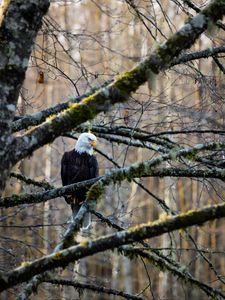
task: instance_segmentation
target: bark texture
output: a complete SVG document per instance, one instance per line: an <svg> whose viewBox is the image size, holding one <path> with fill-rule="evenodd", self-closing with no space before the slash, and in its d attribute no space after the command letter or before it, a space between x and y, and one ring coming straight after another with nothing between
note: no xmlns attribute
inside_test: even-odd
<svg viewBox="0 0 225 300"><path fill-rule="evenodd" d="M12 165L11 149L15 147L14 142L14 138L11 134L11 130L10 126L15 114L18 97L20 89L24 80L31 52L37 33L41 26L43 16L47 11L49 4L49 0L31 0L27 1L17 0L7 1L7 4L4 10L2 21L0 28L0 112L0 162L0 191L4 189L6 179L9 174L9 171Z"/></svg>

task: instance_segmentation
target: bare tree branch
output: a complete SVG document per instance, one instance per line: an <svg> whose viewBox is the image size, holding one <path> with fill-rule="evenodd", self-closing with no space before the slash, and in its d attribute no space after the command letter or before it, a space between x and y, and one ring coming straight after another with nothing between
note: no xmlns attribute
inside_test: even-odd
<svg viewBox="0 0 225 300"><path fill-rule="evenodd" d="M103 287L92 284L88 284L82 283L77 282L63 279L53 278L54 279L49 279L45 280L45 282L50 283L56 285L71 286L80 291L81 290L90 290L96 293L119 296L126 299L137 300L143 300L147 299L139 296L136 296L120 291L113 289Z"/></svg>
<svg viewBox="0 0 225 300"><path fill-rule="evenodd" d="M225 74L225 67L222 65L217 56L214 55L213 58L215 62L219 68L222 73Z"/></svg>

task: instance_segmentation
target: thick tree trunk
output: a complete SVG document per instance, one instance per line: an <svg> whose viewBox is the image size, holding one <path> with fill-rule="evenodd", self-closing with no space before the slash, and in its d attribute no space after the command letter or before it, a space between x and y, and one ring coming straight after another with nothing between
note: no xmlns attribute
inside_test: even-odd
<svg viewBox="0 0 225 300"><path fill-rule="evenodd" d="M12 131L10 127L15 113L19 92L25 77L25 73L28 65L29 59L37 33L41 26L42 17L47 11L49 4L49 0L31 0L27 1L15 0L3 1L0 19L1 23L0 30L0 103L0 157L1 164L0 167L0 193L4 189L6 180L10 171L12 159L10 157L12 148L14 147L14 137L10 135Z"/></svg>

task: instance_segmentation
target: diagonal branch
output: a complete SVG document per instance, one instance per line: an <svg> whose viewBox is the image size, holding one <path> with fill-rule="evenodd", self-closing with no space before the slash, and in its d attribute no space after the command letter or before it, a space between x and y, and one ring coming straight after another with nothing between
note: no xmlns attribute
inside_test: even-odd
<svg viewBox="0 0 225 300"><path fill-rule="evenodd" d="M190 53L184 54L179 57L180 58L176 58L171 62L171 66L177 65L178 64L185 63L190 61L199 59L203 58L207 58L215 56L219 54L220 53L224 53L225 51L225 46L218 46L220 47L210 48L201 51Z"/></svg>
<svg viewBox="0 0 225 300"><path fill-rule="evenodd" d="M174 261L170 258L166 257L163 255L153 251L147 252L148 251L142 249L134 248L127 246L122 246L124 254L130 255L134 255L134 253L146 259L157 267L163 270L164 271L166 270L173 274L173 275L178 277L178 278L186 283L188 282L195 287L199 288L200 289L206 293L206 295L218 300L221 299L225 299L225 294L221 291L217 289L213 288L207 284L198 280L198 279L191 275L191 273L187 270L186 270L185 266L178 263Z"/></svg>
<svg viewBox="0 0 225 300"><path fill-rule="evenodd" d="M219 68L222 73L225 74L225 68L222 64L217 57L218 56L213 55L213 58L215 62Z"/></svg>
<svg viewBox="0 0 225 300"><path fill-rule="evenodd" d="M46 120L46 118L50 117L51 115L59 113L66 109L73 103L77 103L86 97L91 95L100 88L105 87L112 82L112 80L104 82L100 87L95 87L86 94L79 96L75 98L72 98L67 101L63 103L58 104L53 107L48 108L36 113L22 117L12 123L11 128L12 132L15 132L26 129L31 126L35 126L40 124ZM208 58L225 52L225 46L221 46L212 48L200 51L186 54L182 54L179 58L172 59L171 66L179 64L188 62L194 60L204 58Z"/></svg>
<svg viewBox="0 0 225 300"><path fill-rule="evenodd" d="M84 216L88 209L88 205L84 202L80 208L80 209L76 215L72 215L71 221L59 244L54 249L53 253L55 253L77 243L75 242L74 237L79 230L81 225L81 222ZM40 284L42 282L47 278L49 277L49 273L45 272L34 276L26 286L19 294L16 299L17 300L27 300L30 295L35 291L37 290L37 288Z"/></svg>
<svg viewBox="0 0 225 300"><path fill-rule="evenodd" d="M200 281L189 273L185 266L164 255L160 251L153 249L149 248L148 244L141 242L145 248L139 249L141 248L135 248L131 246L123 246L118 249L124 255L131 257L135 257L139 256L146 259L159 269L163 271L166 270L172 274L177 276L178 278L186 283L188 282L198 288L204 291L207 295L212 297L216 297L216 299L225 299L225 294L218 290L213 288L206 284ZM101 221L105 223L110 227L114 228L118 231L122 231L124 229L107 218L98 212L91 210L91 213L98 217Z"/></svg>
<svg viewBox="0 0 225 300"><path fill-rule="evenodd" d="M166 257L158 251L153 249L149 249L148 245L142 242L143 246L147 249L141 249L132 247L124 246L119 248L119 252L126 256L131 257L137 257L139 256L146 259L159 269L165 271L165 269L178 277L179 279L194 285L195 287L199 288L205 292L208 296L225 299L225 295L220 291L209 286L201 282L190 274L185 268L185 267L174 261L170 258ZM49 274L45 273L38 275L34 276L23 291L19 295L16 300L26 300L33 291L37 289L37 287L42 281L49 282ZM69 228L73 231L74 222L72 222L69 227L67 231L69 234L65 233L62 242L55 249L60 250L70 246L73 244L73 238L70 238L71 231ZM90 210L93 214L97 216L101 221L105 223L109 226L114 228L118 231L122 231L124 229L99 213L93 210ZM79 283L73 281L75 289ZM84 288L89 289L89 286L84 286ZM64 244L64 246L60 249L60 245ZM150 250L147 252L143 250ZM64 242L67 240L67 243ZM92 287L95 289L95 286Z"/></svg>
<svg viewBox="0 0 225 300"><path fill-rule="evenodd" d="M163 221L156 221L130 228L130 229L109 235L93 240L84 241L77 245L55 253L43 257L32 262L25 266L17 268L9 272L0 274L0 291L2 291L30 279L34 276L43 272L54 269L58 267L65 267L71 262L106 250L118 248L120 246L141 241L145 239L154 237L183 228L186 228L195 225L200 225L208 221L225 217L225 203L221 204L215 205L196 210L192 210L182 214L173 217L169 217Z"/></svg>
<svg viewBox="0 0 225 300"><path fill-rule="evenodd" d="M16 151L12 151L11 158L11 164L13 165L21 159L25 157L44 145L51 142L63 132L68 131L86 121L92 119L99 113L108 109L112 105L126 101L133 92L134 92L154 74L158 74L159 72L168 68L172 60L180 54L184 50L189 48L207 27L209 22L215 22L225 14L225 4L223 0L213 1L204 9L194 17L164 43L157 48L151 55L151 56L129 71L122 74L114 80L114 82L78 103L74 104L69 108L57 116L54 116L43 124L31 130L23 136L16 139Z"/></svg>
<svg viewBox="0 0 225 300"><path fill-rule="evenodd" d="M74 98L70 98L67 102L60 103L54 106L35 113L23 117L18 120L14 121L11 126L12 132L16 132L22 130L29 128L27 127L38 125L45 121L49 116L57 114L62 111L69 108L72 104L78 103L84 99L85 98L93 94L98 90L101 88L103 88L108 85L113 81L111 80L105 82L100 86L92 88L89 92L80 96Z"/></svg>
<svg viewBox="0 0 225 300"><path fill-rule="evenodd" d="M202 10L197 6L190 0L183 0L184 4L185 4L189 7L193 9L193 10L198 13ZM218 27L224 30L225 30L225 26L221 21L217 21L216 24Z"/></svg>

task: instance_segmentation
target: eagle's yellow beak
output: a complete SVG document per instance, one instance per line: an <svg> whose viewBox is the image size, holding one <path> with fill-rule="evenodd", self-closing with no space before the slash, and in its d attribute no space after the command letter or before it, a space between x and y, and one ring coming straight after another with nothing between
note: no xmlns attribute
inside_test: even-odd
<svg viewBox="0 0 225 300"><path fill-rule="evenodd" d="M97 141L90 141L90 145L91 144L93 148L96 148L97 144Z"/></svg>

